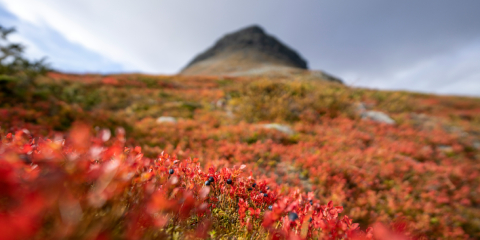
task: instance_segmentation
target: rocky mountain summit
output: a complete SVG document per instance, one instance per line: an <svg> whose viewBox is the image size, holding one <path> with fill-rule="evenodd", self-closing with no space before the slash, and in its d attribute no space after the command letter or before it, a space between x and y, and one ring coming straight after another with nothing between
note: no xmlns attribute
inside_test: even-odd
<svg viewBox="0 0 480 240"><path fill-rule="evenodd" d="M307 61L301 57L298 53L272 36L267 34L261 27L254 25L226 35L216 42L213 46L197 56L179 73L182 75L219 75L240 76L263 75L278 77L290 77L293 75L299 75L332 81L341 82L339 79L320 71L309 71L307 65Z"/></svg>

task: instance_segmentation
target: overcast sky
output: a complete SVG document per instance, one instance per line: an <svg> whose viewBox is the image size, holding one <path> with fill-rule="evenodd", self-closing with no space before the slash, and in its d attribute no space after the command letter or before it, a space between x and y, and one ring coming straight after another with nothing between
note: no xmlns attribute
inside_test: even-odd
<svg viewBox="0 0 480 240"><path fill-rule="evenodd" d="M22 42L28 46L27 55L32 58L47 56L54 68L62 71L83 73L88 72L112 73L123 72L140 72L156 74L175 74L196 55L212 45L217 39L226 34L252 24L257 24L300 53L308 62L309 68L323 70L341 78L349 85L383 89L403 89L433 93L480 96L480 0L474 0L407 0L398 1L372 0L235 0L129 0L0 0L0 25L15 26L19 32L10 39Z"/></svg>

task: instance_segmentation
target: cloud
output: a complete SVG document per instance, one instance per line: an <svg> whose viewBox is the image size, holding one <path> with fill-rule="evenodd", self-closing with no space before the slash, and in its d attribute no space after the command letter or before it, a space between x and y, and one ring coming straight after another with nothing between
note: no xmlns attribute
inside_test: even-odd
<svg viewBox="0 0 480 240"><path fill-rule="evenodd" d="M296 50L307 59L311 68L324 70L345 79L348 83L385 89L407 89L419 91L440 93L480 95L477 86L480 69L474 65L479 56L480 33L478 29L480 2L475 0L456 2L444 0L398 1L367 0L363 1L302 1L268 0L219 1L215 0L190 1L186 0L140 1L112 0L78 0L74 1L50 0L39 1L31 0L1 0L5 8L21 20L39 28L48 29L75 45L102 56L107 62L119 63L123 71L140 71L150 73L176 73L197 54L213 44L216 40L225 34L251 24L258 24Z"/></svg>
<svg viewBox="0 0 480 240"><path fill-rule="evenodd" d="M480 41L474 41L459 49L441 53L428 58L422 58L401 69L397 69L394 73L386 73L382 75L360 76L352 73L348 74L347 83L356 86L374 88L382 88L402 90L409 90L433 93L478 96L480 92L480 70L478 66L478 59L480 59Z"/></svg>
<svg viewBox="0 0 480 240"><path fill-rule="evenodd" d="M40 59L46 57L49 64L55 69L59 69L66 72L82 73L89 72L108 73L125 71L123 67L119 64L109 60L97 53L88 50L79 45L66 40L61 34L45 26L36 26L24 21L22 21L3 9L0 4L0 21L4 27L15 27L17 31L9 36L9 41L20 43L26 47L25 54L28 59Z"/></svg>

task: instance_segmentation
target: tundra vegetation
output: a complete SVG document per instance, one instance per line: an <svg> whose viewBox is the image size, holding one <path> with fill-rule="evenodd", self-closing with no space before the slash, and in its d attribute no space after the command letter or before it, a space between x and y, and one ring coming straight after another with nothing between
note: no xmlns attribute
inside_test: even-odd
<svg viewBox="0 0 480 240"><path fill-rule="evenodd" d="M30 63L10 71L6 60L2 65L0 82L0 230L3 239L255 239L480 239L480 100L476 98L431 95L399 91L382 91L349 87L337 83L306 80L300 76L289 78L247 77L156 76L137 74L103 75L88 74L78 75L47 71L43 63ZM386 113L396 124L381 123L362 118L358 111L359 103L367 109ZM157 121L161 117L171 117L172 121Z"/></svg>

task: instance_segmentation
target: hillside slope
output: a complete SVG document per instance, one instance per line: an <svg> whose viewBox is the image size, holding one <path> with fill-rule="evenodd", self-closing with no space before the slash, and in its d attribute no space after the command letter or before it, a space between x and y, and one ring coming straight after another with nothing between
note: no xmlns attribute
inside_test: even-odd
<svg viewBox="0 0 480 240"><path fill-rule="evenodd" d="M294 81L263 77L232 77L228 78L188 76L111 75L110 76L51 73L46 77L37 79L33 88L9 88L14 90L0 94L0 136L25 128L34 136L53 136L57 133L65 134L75 121L82 121L93 127L106 128L114 132L116 127L121 126L126 130L127 146L140 146L145 156L154 158L164 151L177 155L180 159L195 157L205 166L223 167L244 164L256 175L266 180L272 189L297 189L302 192L313 192L323 205L332 200L335 205L343 205L344 212L364 229L377 221L388 223L402 219L407 222L406 228L411 235L425 235L432 239L442 237L451 239L480 238L480 194L480 99L474 98L439 96L414 93L349 88L335 83L313 81L299 77ZM385 113L395 124L382 123L374 114Z"/></svg>

